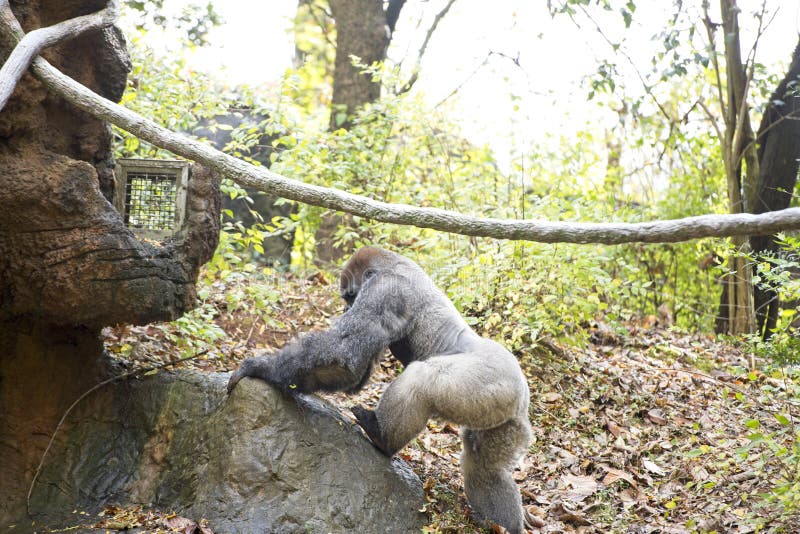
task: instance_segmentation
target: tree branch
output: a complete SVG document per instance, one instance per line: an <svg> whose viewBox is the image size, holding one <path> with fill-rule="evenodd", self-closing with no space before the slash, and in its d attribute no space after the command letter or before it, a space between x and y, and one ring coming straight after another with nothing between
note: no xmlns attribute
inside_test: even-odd
<svg viewBox="0 0 800 534"><path fill-rule="evenodd" d="M653 86L649 84L637 66L630 54L620 45L615 44L608 36L599 23L595 20L584 6L579 5L579 8L594 26L596 30L616 54L620 54L624 57L631 67L639 80L642 87L655 105L659 111L670 125L672 130L675 121L657 98L653 91ZM580 26L573 17L573 21L580 29Z"/></svg>
<svg viewBox="0 0 800 534"><path fill-rule="evenodd" d="M187 159L196 161L229 177L241 185L251 187L279 197L352 214L376 221L427 228L464 235L543 242L594 243L615 244L637 242L675 242L707 237L721 237L739 235L767 235L781 231L800 229L800 207L762 214L708 215L673 220L638 223L590 223L481 218L434 208L422 208L378 201L337 189L318 186L285 177L262 167L256 167L212 148L198 141L168 130L143 117L105 99L60 72L40 56L33 61L33 72L50 90L83 111L111 123L155 145ZM0 30L19 41L24 35L16 19L3 16L0 20Z"/></svg>
<svg viewBox="0 0 800 534"><path fill-rule="evenodd" d="M74 18L48 27L35 29L23 37L13 50L0 70L0 110L2 110L13 92L17 84L35 57L44 49L63 41L77 36L88 31L99 29L112 25L118 18L120 10L118 0L109 0L106 8L95 13ZM0 14L4 19L9 16L13 17L8 0L0 0ZM9 24L10 20L4 20L3 25Z"/></svg>
<svg viewBox="0 0 800 534"><path fill-rule="evenodd" d="M440 22L446 15L456 0L448 0L448 2L440 12L435 17L427 32L423 42L419 50L413 70L409 79L398 92L398 95L409 91L418 79L421 68L421 63L431 39Z"/></svg>

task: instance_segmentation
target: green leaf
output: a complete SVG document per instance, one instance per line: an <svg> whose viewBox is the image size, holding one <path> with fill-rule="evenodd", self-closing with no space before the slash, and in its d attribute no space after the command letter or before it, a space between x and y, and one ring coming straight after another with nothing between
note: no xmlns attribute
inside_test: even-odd
<svg viewBox="0 0 800 534"><path fill-rule="evenodd" d="M760 427L760 423L758 420L752 419L749 419L745 420L745 426L746 426L751 429L756 429Z"/></svg>
<svg viewBox="0 0 800 534"><path fill-rule="evenodd" d="M783 414L777 413L776 412L775 417L781 425L785 426L789 426L791 424L790 420Z"/></svg>
<svg viewBox="0 0 800 534"><path fill-rule="evenodd" d="M632 13L626 10L627 9L622 9L621 12L624 22L626 28L630 28L632 21Z"/></svg>

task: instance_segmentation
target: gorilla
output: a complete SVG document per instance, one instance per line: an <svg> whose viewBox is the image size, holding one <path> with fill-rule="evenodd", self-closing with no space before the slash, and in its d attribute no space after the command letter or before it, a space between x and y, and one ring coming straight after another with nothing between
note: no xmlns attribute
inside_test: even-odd
<svg viewBox="0 0 800 534"><path fill-rule="evenodd" d="M229 393L243 377L259 378L286 391L356 391L365 385L376 362L387 347L404 366L403 372L387 387L374 411L360 406L351 409L357 421L378 449L388 456L394 455L424 429L429 418L438 418L460 425L463 444L461 464L467 498L476 515L501 525L514 534L523 533L523 516L520 493L512 477L513 466L526 451L531 439L531 428L528 420L529 388L516 358L498 343L481 337L470 328L446 296L416 263L398 254L375 247L366 247L357 251L344 267L340 282L340 292L346 303L345 313L326 331L309 333L291 342L272 356L247 358L231 376L228 386Z"/></svg>

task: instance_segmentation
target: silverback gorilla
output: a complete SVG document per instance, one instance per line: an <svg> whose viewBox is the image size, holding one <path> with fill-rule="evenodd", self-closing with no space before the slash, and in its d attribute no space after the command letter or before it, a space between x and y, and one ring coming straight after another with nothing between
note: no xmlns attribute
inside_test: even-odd
<svg viewBox="0 0 800 534"><path fill-rule="evenodd" d="M243 377L257 377L288 391L355 391L364 386L376 361L387 347L404 366L404 371L388 386L374 411L358 406L352 410L359 423L377 447L388 456L395 454L425 428L428 418L437 417L460 425L463 444L461 461L466 493L470 504L479 516L502 525L514 534L523 532L523 517L520 494L511 474L514 465L530 444L531 434L528 418L529 390L516 358L499 344L479 336L466 323L449 300L416 263L398 254L373 247L366 247L357 251L344 267L340 283L341 294L347 305L345 312L328 331L309 333L293 341L272 356L247 358L231 376L228 386L229 393Z"/></svg>

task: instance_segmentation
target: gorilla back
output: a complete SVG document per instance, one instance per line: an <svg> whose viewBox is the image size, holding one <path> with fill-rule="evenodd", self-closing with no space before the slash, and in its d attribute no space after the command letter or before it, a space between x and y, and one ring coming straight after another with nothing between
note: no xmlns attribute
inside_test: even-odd
<svg viewBox="0 0 800 534"><path fill-rule="evenodd" d="M530 444L531 432L528 417L529 393L526 380L515 357L499 344L479 336L466 323L450 301L416 263L400 255L374 247L365 247L356 252L344 267L340 282L341 295L347 303L347 310L329 331L309 333L292 342L272 356L248 358L230 378L229 391L245 376L257 377L286 390L294 389L304 392L360 389L366 382L374 364L387 347L405 367L403 373L388 386L374 411L361 407L352 408L354 415L374 444L388 456L395 454L425 428L428 418L435 417L460 425L463 444L461 463L468 500L478 515L503 526L514 534L524 532L520 493L511 475L513 467Z"/></svg>

